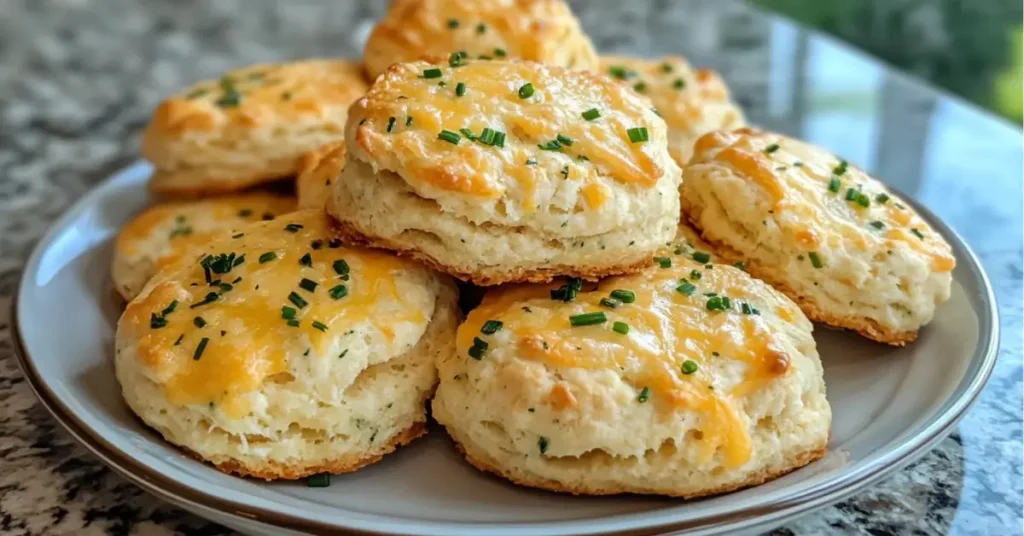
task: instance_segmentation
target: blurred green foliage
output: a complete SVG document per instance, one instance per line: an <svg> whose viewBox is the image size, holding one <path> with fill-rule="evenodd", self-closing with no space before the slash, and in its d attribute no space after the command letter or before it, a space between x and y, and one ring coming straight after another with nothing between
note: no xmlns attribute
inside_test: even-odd
<svg viewBox="0 0 1024 536"><path fill-rule="evenodd" d="M1022 50L1021 31L1022 3L1018 0L751 0L754 4L781 13L806 25L834 35L902 69L913 73L1017 122L1022 120Z"/></svg>

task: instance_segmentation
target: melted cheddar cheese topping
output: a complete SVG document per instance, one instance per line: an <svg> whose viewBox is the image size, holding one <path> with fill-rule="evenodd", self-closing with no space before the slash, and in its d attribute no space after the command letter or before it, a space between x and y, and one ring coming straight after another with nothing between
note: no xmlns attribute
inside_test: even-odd
<svg viewBox="0 0 1024 536"><path fill-rule="evenodd" d="M329 60L307 60L298 62L272 65L264 64L250 66L226 73L219 80L204 80L165 100L157 109L149 129L157 128L168 133L178 133L186 131L209 131L226 124L247 129L312 117L327 118L339 108L344 109L368 89L359 65L345 61Z"/></svg>
<svg viewBox="0 0 1024 536"><path fill-rule="evenodd" d="M665 150L665 125L645 101L627 88L602 77L529 62L458 60L456 66L418 62L393 66L352 109L353 119L360 118L354 139L373 161L374 166L398 173L413 186L424 186L469 196L498 199L514 186L517 191L525 191L526 205L530 205L538 182L583 181L581 187L586 204L600 207L610 196L603 182L612 182L636 188L652 188L666 173L658 162ZM630 129L646 129L647 141L631 138ZM487 143L484 128L497 133L501 141ZM595 108L601 116L588 121L582 113ZM522 89L528 84L532 91Z"/></svg>
<svg viewBox="0 0 1024 536"><path fill-rule="evenodd" d="M561 58L573 63L560 66L590 69L596 62L596 54L566 4L560 0L492 0L484 2L476 0L395 0L368 39L366 61L372 75L394 62L409 61L428 56L446 56L453 51L465 51L472 57L517 58L552 64ZM566 46L575 46L571 53L566 54Z"/></svg>
<svg viewBox="0 0 1024 536"><path fill-rule="evenodd" d="M715 132L702 136L696 143L691 164L712 163L724 164L769 195L772 203L772 210L780 224L789 227L798 245L809 252L824 247L833 248L847 243L862 251L872 248L891 249L898 241L930 259L931 269L936 272L949 272L955 268L955 259L948 244L909 207L880 183L862 171L825 151L783 136L744 128L728 132Z"/></svg>
<svg viewBox="0 0 1024 536"><path fill-rule="evenodd" d="M394 336L390 326L403 322L425 325L431 312L404 299L395 279L399 273L420 268L406 260L382 252L346 247L332 239L329 218L317 211L297 212L272 221L243 228L243 235L210 243L201 254L184 259L157 276L151 290L128 304L119 329L130 329L138 336L137 357L165 387L168 399L177 405L216 402L227 408L237 407L236 396L257 389L265 380L287 376L295 347L313 348L320 356L328 344L358 324L368 322L390 341Z"/></svg>
<svg viewBox="0 0 1024 536"><path fill-rule="evenodd" d="M609 278L597 284L586 283L572 302L551 299L550 286L523 285L492 289L459 329L457 339L459 355L468 355L477 337L493 341L497 336L506 337L516 357L543 363L552 368L614 369L639 392L647 388L648 398L662 412L681 408L701 414L703 456L709 459L720 448L730 468L744 464L752 454L748 424L742 416L742 398L787 373L790 361L759 308L776 307L792 318L804 318L791 302L774 299L769 288L739 270L723 265L706 265L689 260L690 252L671 257L671 267L654 267L639 274ZM599 303L617 288L634 292L636 301L609 308ZM570 316L601 311L608 319L595 325L572 326ZM730 304L726 311L711 311L708 302L716 297L729 296ZM481 334L481 329L488 320L498 320L504 325L496 335ZM738 363L743 372L741 380L726 384L722 377ZM625 335L612 329L618 321L629 326ZM554 403L572 395L552 392L549 398ZM687 373L683 365L691 360L698 366L695 372ZM694 287L688 293L677 289L685 282Z"/></svg>
<svg viewBox="0 0 1024 536"><path fill-rule="evenodd" d="M697 137L709 131L736 128L744 124L744 118L741 110L731 102L729 92L724 82L716 72L704 69L695 70L682 58L675 56L667 56L659 60L655 60L616 56L608 56L601 59L602 72L630 87L639 94L649 97L661 116L669 126L670 135L677 138L672 144L690 145L686 147L670 147L674 152L673 156L679 154L686 158L676 158L684 164Z"/></svg>

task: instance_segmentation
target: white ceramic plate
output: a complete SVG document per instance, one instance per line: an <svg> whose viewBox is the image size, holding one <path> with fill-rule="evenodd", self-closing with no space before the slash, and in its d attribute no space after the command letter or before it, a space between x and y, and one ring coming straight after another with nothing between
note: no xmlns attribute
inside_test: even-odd
<svg viewBox="0 0 1024 536"><path fill-rule="evenodd" d="M852 334L818 328L816 334L835 420L828 452L822 460L762 486L709 499L688 501L636 496L572 497L517 487L480 473L463 462L441 429L354 475L336 476L330 488L308 488L302 483L267 483L227 476L180 453L135 419L121 400L111 363L113 332L120 312L109 278L112 240L117 230L149 202L144 184L151 169L137 163L82 198L42 239L28 262L15 305L15 331L25 375L45 405L72 434L118 472L154 494L211 519L250 533L280 534L286 531L388 534L461 535L660 533L691 530L704 535L766 529L798 514L841 499L912 461L949 432L981 390L997 357L998 321L991 287L976 258L956 234L919 206L918 210L952 244L957 260L952 295L914 345L901 349L868 342Z"/></svg>

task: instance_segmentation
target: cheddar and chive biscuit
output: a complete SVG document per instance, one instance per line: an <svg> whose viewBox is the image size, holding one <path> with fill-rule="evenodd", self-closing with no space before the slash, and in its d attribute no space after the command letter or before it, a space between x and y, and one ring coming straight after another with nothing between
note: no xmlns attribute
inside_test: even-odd
<svg viewBox="0 0 1024 536"><path fill-rule="evenodd" d="M225 74L218 80L202 81L167 99L158 106L143 135L142 155L156 166L149 186L156 193L180 196L196 196L241 190L254 185L294 176L298 171L304 153L341 138L349 105L364 93L367 87L360 65L343 60L305 60L288 63L249 66Z"/></svg>
<svg viewBox="0 0 1024 536"><path fill-rule="evenodd" d="M829 152L777 134L746 129L706 134L696 143L694 156L686 167L681 191L683 212L722 255L745 262L749 271L794 299L811 319L836 327L852 329L873 340L900 346L915 339L920 328L932 320L936 307L950 297L952 272L956 263L948 243L882 183Z"/></svg>
<svg viewBox="0 0 1024 536"><path fill-rule="evenodd" d="M457 352L439 361L440 381L431 413L444 426L472 465L524 485L577 494L643 493L687 497L712 495L763 483L821 457L828 441L831 415L811 324L794 303L764 283L731 266L706 264L681 256L636 274L605 279L596 284L571 279L560 285L514 285L492 288L457 331Z"/></svg>
<svg viewBox="0 0 1024 536"><path fill-rule="evenodd" d="M338 177L344 165L345 155L346 150L344 141L339 140L304 154L299 174L296 179L296 191L299 209L324 208L327 200L330 196L332 182Z"/></svg>
<svg viewBox="0 0 1024 536"><path fill-rule="evenodd" d="M569 68L593 70L598 67L598 57L589 38L585 35L568 5L562 0L393 0L385 16L373 29L366 44L363 58L368 76L373 79L383 73L392 64L411 61L431 56L447 56L452 53L462 52L471 57L493 59L518 58Z"/></svg>
<svg viewBox="0 0 1024 536"><path fill-rule="evenodd" d="M608 56L600 58L602 72L629 85L637 92L650 98L658 112L665 120L669 129L669 150L673 157L682 166L690 159L695 141L705 133L718 130L730 130L743 126L745 122L742 110L730 100L728 88L718 74L708 69L695 70L683 58L676 56L667 56L659 60L634 58L621 56Z"/></svg>
<svg viewBox="0 0 1024 536"><path fill-rule="evenodd" d="M659 247L673 239L677 228L679 169L668 153L666 126L640 95L604 76L522 61L485 61L456 58L440 65L420 62L393 65L351 109L345 137L348 148L343 172L334 184L328 211L339 220L343 237L410 255L444 272L481 285L528 281L543 282L559 275L594 278L640 270Z"/></svg>
<svg viewBox="0 0 1024 536"><path fill-rule="evenodd" d="M201 200L160 203L149 208L129 222L116 237L111 271L115 289L128 302L138 294L149 279L162 268L207 241L232 234L234 230L253 222L272 219L295 210L295 198L264 193L247 193Z"/></svg>
<svg viewBox="0 0 1024 536"><path fill-rule="evenodd" d="M198 254L170 265L151 280L138 297L129 304L117 327L115 365L124 398L133 411L167 440L223 471L267 479L293 479L320 473L344 473L369 464L425 432L425 405L436 385L436 358L453 353L458 314L452 282L412 262L386 253L344 246L332 239L331 222L321 211L303 211L243 228L237 236L209 243Z"/></svg>

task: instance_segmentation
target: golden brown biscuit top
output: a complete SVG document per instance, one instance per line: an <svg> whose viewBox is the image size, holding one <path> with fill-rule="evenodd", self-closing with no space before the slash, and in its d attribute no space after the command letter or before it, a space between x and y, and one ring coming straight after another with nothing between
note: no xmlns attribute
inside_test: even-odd
<svg viewBox="0 0 1024 536"><path fill-rule="evenodd" d="M383 252L347 247L332 239L330 218L318 211L303 211L246 227L231 238L209 243L199 255L179 262L154 278L151 289L129 304L118 327L129 330L138 340L138 360L165 384L169 401L178 404L225 402L232 408L232 397L257 389L267 378L289 373L289 349L303 344L320 356L354 326L368 321L391 341L398 325L409 322L423 329L432 310L424 305L433 303L398 285L399 274L423 269L412 262Z"/></svg>
<svg viewBox="0 0 1024 536"><path fill-rule="evenodd" d="M491 289L457 332L457 352L476 360L517 358L559 368L576 368L613 371L640 393L638 401L666 410L683 407L702 413L708 422L701 426L707 456L724 447L729 467L745 464L752 452L746 424L736 409L735 402L788 372L790 359L778 329L789 323L810 334L811 326L798 307L761 282L730 266L708 264L709 254L697 251L657 259L654 267L639 274L609 278L596 284L571 279L560 286L516 285ZM548 397L553 407L572 406L573 395L560 383ZM742 378L725 381L723 376L738 372Z"/></svg>
<svg viewBox="0 0 1024 536"><path fill-rule="evenodd" d="M570 37L584 41L580 45L589 49L584 65L565 65L586 70L595 66L596 56L589 41L581 31L569 7L561 0L394 0L383 18L375 27L368 39L367 50L387 46L386 52L394 62L415 60L429 56L447 55L453 52L462 51L473 57L500 59L508 57L544 62L558 55L558 47L571 46Z"/></svg>
<svg viewBox="0 0 1024 536"><path fill-rule="evenodd" d="M815 251L822 247L834 248L844 243L851 243L860 250L868 250L872 245L887 249L895 242L901 242L931 259L931 268L939 273L954 270L955 261L948 243L883 184L849 163L824 150L781 135L744 128L733 131L713 132L701 137L696 143L687 173L701 173L713 166L725 166L737 175L763 190L769 197L776 218L812 256L811 262L819 265Z"/></svg>
<svg viewBox="0 0 1024 536"><path fill-rule="evenodd" d="M664 174L666 126L644 99L606 77L529 62L467 60L456 54L441 64L422 62L393 65L373 86L368 94L351 107L347 134L355 157L396 173L415 187L430 187L457 194L489 198L500 198L508 188L521 188L531 193L541 181L581 180L588 184L582 193L591 205L601 205L609 195L603 182L608 180L638 188L652 188Z"/></svg>
<svg viewBox="0 0 1024 536"><path fill-rule="evenodd" d="M167 99L159 105L147 130L173 135L191 131L210 131L228 125L249 129L254 129L310 117L324 117L337 107L346 107L364 93L367 88L360 66L343 60L307 60L288 63L252 65L226 73L218 80L202 81Z"/></svg>
<svg viewBox="0 0 1024 536"><path fill-rule="evenodd" d="M159 268L175 260L191 248L210 240L224 235L234 228L262 220L266 221L295 209L294 198L266 193L249 193L194 201L166 202L151 207L131 221L124 227L117 237L116 248L123 255L132 256L156 242L169 242L170 250L162 254L156 263ZM159 232L166 235L158 237Z"/></svg>
<svg viewBox="0 0 1024 536"><path fill-rule="evenodd" d="M725 116L714 118L724 126L743 122L742 112L731 105L728 88L718 74L708 69L694 70L682 57L670 56L655 60L616 56L602 57L602 72L629 85L637 92L650 98L660 114L671 127L688 131L697 130L707 119L712 104L727 105L732 109L723 112Z"/></svg>

